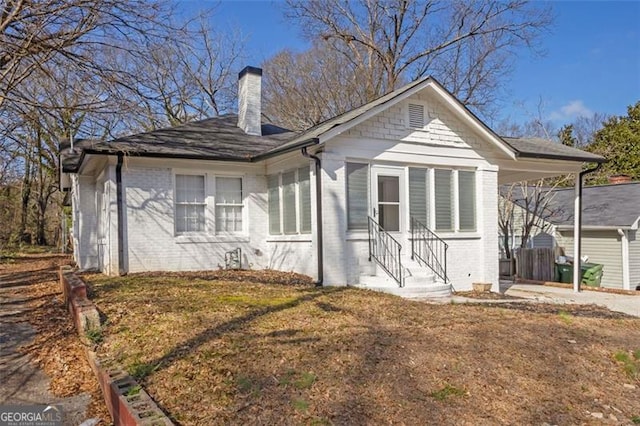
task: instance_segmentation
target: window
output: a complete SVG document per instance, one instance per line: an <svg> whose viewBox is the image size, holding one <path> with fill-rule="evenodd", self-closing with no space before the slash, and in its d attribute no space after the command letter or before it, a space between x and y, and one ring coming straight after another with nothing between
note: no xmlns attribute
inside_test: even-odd
<svg viewBox="0 0 640 426"><path fill-rule="evenodd" d="M429 227L429 200L428 169L414 168L409 168L409 200L410 216L421 222L425 226Z"/></svg>
<svg viewBox="0 0 640 426"><path fill-rule="evenodd" d="M288 235L297 234L311 233L311 205L310 182L310 168L306 166L280 174L267 176L268 196L269 230L271 235L284 234Z"/></svg>
<svg viewBox="0 0 640 426"><path fill-rule="evenodd" d="M434 175L435 214L435 227L436 231L452 231L454 227L453 218L452 173L452 170L436 169Z"/></svg>
<svg viewBox="0 0 640 426"><path fill-rule="evenodd" d="M270 234L280 234L280 203L279 180L279 175L272 175L267 177L268 183L268 203L269 225L269 230Z"/></svg>
<svg viewBox="0 0 640 426"><path fill-rule="evenodd" d="M311 202L310 179L310 170L308 166L298 169L299 193L300 224L300 233L311 233Z"/></svg>
<svg viewBox="0 0 640 426"><path fill-rule="evenodd" d="M415 129L423 129L425 126L425 118L424 105L418 104L414 104L410 103L408 106L408 119L409 127Z"/></svg>
<svg viewBox="0 0 640 426"><path fill-rule="evenodd" d="M216 177L216 192L215 196L216 212L216 216L215 220L217 232L229 232L233 233L242 231L242 211L243 207L242 188L242 178L230 177Z"/></svg>
<svg viewBox="0 0 640 426"><path fill-rule="evenodd" d="M297 215L296 202L295 198L296 196L296 185L295 170L282 174L283 200L283 226L285 234L293 234L297 233L297 223L296 219Z"/></svg>
<svg viewBox="0 0 640 426"><path fill-rule="evenodd" d="M476 231L475 216L475 195L476 191L475 184L475 172L469 171L458 171L458 203L459 209L458 213L459 217L459 231Z"/></svg>
<svg viewBox="0 0 640 426"><path fill-rule="evenodd" d="M346 163L347 197L347 224L349 230L360 230L368 228L368 184L369 180L368 171L368 164L352 163Z"/></svg>
<svg viewBox="0 0 640 426"><path fill-rule="evenodd" d="M205 229L205 175L176 175L176 200L175 225L177 234L196 232L203 232Z"/></svg>

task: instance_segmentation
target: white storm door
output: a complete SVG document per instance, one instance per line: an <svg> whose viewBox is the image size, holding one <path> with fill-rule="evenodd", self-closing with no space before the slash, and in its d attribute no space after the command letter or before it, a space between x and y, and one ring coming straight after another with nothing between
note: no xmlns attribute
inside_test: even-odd
<svg viewBox="0 0 640 426"><path fill-rule="evenodd" d="M396 168L385 166L372 166L371 171L372 208L371 215L379 224L382 228L388 232L400 232L404 229L403 219L404 215L403 211L404 201L404 170L400 168Z"/></svg>

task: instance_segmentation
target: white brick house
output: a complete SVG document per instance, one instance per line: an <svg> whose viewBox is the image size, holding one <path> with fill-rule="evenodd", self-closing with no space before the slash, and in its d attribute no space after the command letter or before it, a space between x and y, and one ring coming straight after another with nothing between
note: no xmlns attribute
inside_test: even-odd
<svg viewBox="0 0 640 426"><path fill-rule="evenodd" d="M534 145L497 136L431 77L416 81L363 106L298 134L269 124L260 124L260 69L248 67L240 73L239 115L228 115L104 142L84 140L62 151L62 186L72 192L74 258L81 269L95 268L109 274L164 270L178 271L215 269L224 266L225 252L241 247L243 268L291 270L313 276L325 285L359 285L411 296L448 293L451 287L468 290L473 282L498 282L497 200L499 183L577 172L584 162L601 162L601 157L549 142Z"/></svg>

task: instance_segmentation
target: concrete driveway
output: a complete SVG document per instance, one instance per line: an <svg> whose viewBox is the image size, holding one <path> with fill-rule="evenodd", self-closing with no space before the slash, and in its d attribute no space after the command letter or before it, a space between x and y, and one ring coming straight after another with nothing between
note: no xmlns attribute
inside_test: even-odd
<svg viewBox="0 0 640 426"><path fill-rule="evenodd" d="M511 282L504 281L500 282L501 292L510 296L535 300L546 303L567 304L593 304L605 307L612 311L621 312L633 316L640 317L640 296L628 295L591 291L583 291L576 293L571 289L553 287L531 284L515 284Z"/></svg>

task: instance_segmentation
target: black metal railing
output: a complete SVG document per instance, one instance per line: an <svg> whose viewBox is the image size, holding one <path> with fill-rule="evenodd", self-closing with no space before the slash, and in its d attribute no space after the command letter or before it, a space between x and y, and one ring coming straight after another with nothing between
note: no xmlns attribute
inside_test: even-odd
<svg viewBox="0 0 640 426"><path fill-rule="evenodd" d="M446 257L448 244L417 219L411 216L411 259L427 266L440 278L446 283L448 283Z"/></svg>
<svg viewBox="0 0 640 426"><path fill-rule="evenodd" d="M404 286L403 272L401 258L401 246L395 238L394 238L377 223L373 218L369 217L368 224L369 246L369 262L373 259L396 281L400 287Z"/></svg>

